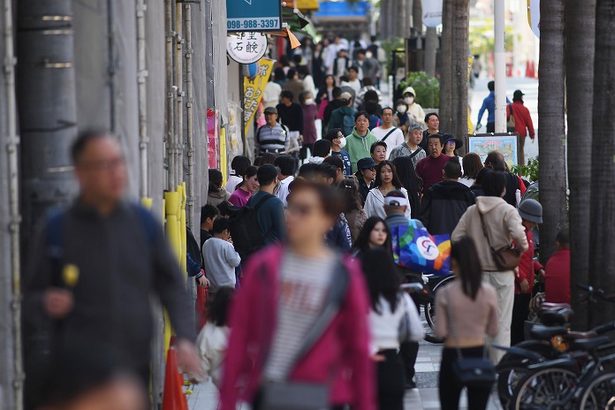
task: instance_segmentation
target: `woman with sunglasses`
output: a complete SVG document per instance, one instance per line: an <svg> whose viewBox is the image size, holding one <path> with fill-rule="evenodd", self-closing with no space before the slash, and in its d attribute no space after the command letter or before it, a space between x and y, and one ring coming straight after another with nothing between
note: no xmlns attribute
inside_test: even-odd
<svg viewBox="0 0 615 410"><path fill-rule="evenodd" d="M395 165L391 162L386 160L379 163L376 167L375 187L368 192L365 204L365 210L368 217L377 216L383 219L387 217L384 208L384 197L390 192L396 190L400 190L408 200L408 192L403 186L398 176ZM408 206L406 212L406 216L410 219L411 211L410 206Z"/></svg>
<svg viewBox="0 0 615 410"><path fill-rule="evenodd" d="M372 410L376 409L373 374L373 364L370 358L368 320L369 305L367 292L358 262L352 258L340 256L326 246L324 239L339 214L337 191L330 186L298 179L293 182L287 208L287 242L283 245L275 245L256 254L248 261L242 286L235 299L230 318L231 331L220 394L222 410L235 410L238 400L252 403L254 409L270 407L271 387L284 383L310 383L321 391L325 388L328 401L323 407L340 408L347 405L357 410ZM310 346L305 346L303 341L315 338L312 330L323 316L330 318ZM335 289L343 296L341 304L331 305L331 289ZM237 386L242 386L240 395Z"/></svg>

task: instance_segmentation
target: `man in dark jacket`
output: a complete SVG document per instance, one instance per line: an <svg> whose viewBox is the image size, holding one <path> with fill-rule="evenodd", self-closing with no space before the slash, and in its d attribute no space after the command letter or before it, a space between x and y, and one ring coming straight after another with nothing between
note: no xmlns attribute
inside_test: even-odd
<svg viewBox="0 0 615 410"><path fill-rule="evenodd" d="M254 207L261 203L256 212L256 216L265 244L270 244L282 241L286 235L284 220L284 206L281 200L272 194L278 182L278 169L269 163L258 168L257 177L260 186L260 190L249 199L247 206Z"/></svg>
<svg viewBox="0 0 615 410"><path fill-rule="evenodd" d="M152 313L151 296L156 296L167 311L176 336L175 348L180 366L189 373L200 374L200 361L194 345L195 329L185 285L177 259L164 237L162 228L153 215L136 204L129 203L124 198L127 181L127 171L123 154L117 139L102 130L81 134L74 143L71 151L76 176L80 189L79 195L70 207L47 218L42 231L35 240L30 269L24 279L24 317L26 325L36 334L43 334L51 328L49 347L52 353L50 363L58 360L69 347L91 347L93 355L112 354L118 366L139 376L144 383L148 382L154 324ZM30 363L32 369L52 368L50 364L42 362ZM46 375L38 383L52 382L53 377Z"/></svg>
<svg viewBox="0 0 615 410"><path fill-rule="evenodd" d="M374 182L376 174L375 169L376 165L374 161L371 157L367 157L359 160L357 163L358 172L355 175L358 182L359 192L361 196L362 202L364 204L370 189L374 188Z"/></svg>
<svg viewBox="0 0 615 410"><path fill-rule="evenodd" d="M468 187L458 181L462 174L460 165L458 161L449 161L444 168L444 180L434 185L425 193L422 203L422 209L420 219L431 234L435 235L446 234L451 234L457 225L461 217L469 206L473 205L475 201L474 193Z"/></svg>

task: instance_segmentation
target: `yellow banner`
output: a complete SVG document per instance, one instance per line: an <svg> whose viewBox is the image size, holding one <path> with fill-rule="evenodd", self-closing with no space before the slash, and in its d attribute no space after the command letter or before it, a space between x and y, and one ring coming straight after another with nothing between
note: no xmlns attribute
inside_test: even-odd
<svg viewBox="0 0 615 410"><path fill-rule="evenodd" d="M246 135L253 121L259 105L262 99L263 93L272 71L274 60L263 58L257 62L257 72L253 79L244 75L244 116L244 124Z"/></svg>
<svg viewBox="0 0 615 410"><path fill-rule="evenodd" d="M295 7L300 10L305 11L318 10L319 8L319 1L317 0L295 0Z"/></svg>

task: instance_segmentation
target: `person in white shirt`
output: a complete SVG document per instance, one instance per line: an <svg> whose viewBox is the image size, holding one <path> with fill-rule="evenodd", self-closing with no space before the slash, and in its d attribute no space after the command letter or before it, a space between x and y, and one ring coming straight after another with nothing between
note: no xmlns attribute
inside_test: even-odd
<svg viewBox="0 0 615 410"><path fill-rule="evenodd" d="M384 208L385 202L385 197L389 192L397 190L401 191L405 197L406 215L410 219L411 213L410 204L408 198L408 192L402 185L395 168L394 164L386 160L379 163L376 167L376 172L375 187L370 190L367 196L364 209L368 217L377 216L381 218L386 218L386 213Z"/></svg>
<svg viewBox="0 0 615 410"><path fill-rule="evenodd" d="M348 70L348 78L347 85L352 88L355 92L355 96L358 95L361 90L362 86L361 82L359 79L359 69L355 66L351 66Z"/></svg>
<svg viewBox="0 0 615 410"><path fill-rule="evenodd" d="M394 126L393 122L394 120L394 113L393 109L389 107L385 107L382 111L382 125L379 126L372 129L371 133L379 139L387 144L387 158L389 160L390 152L404 143L404 134L402 130Z"/></svg>
<svg viewBox="0 0 615 410"><path fill-rule="evenodd" d="M232 193L236 190L237 186L242 182L247 170L251 165L250 159L246 156L238 155L233 158L231 162L231 166L232 172L229 176L225 188L227 192Z"/></svg>
<svg viewBox="0 0 615 410"><path fill-rule="evenodd" d="M272 75L263 92L263 102L264 108L275 107L279 104L280 100L280 95L282 91L282 87L274 81L273 75Z"/></svg>
<svg viewBox="0 0 615 410"><path fill-rule="evenodd" d="M221 376L222 364L228 345L228 339L230 330L227 322L228 313L234 292L234 288L230 287L222 287L215 295L213 300L208 309L208 318L207 322L200 332L197 338L197 344L203 372L207 377L206 382L211 380L215 386L220 386Z"/></svg>
<svg viewBox="0 0 615 410"><path fill-rule="evenodd" d="M294 176L296 168L296 159L289 155L282 155L275 158L274 164L279 170L279 177L278 175L279 183L275 194L281 201L286 209L287 203L287 197L289 193L289 186L294 179Z"/></svg>
<svg viewBox="0 0 615 410"><path fill-rule="evenodd" d="M402 409L405 390L404 378L404 367L399 353L402 343L417 342L424 338L424 330L420 320L416 306L408 295L400 290L399 278L394 263L391 251L387 249L371 249L361 254L362 266L371 300L371 309L369 315L370 328L372 337L371 344L371 352L376 363L378 379L378 409Z"/></svg>

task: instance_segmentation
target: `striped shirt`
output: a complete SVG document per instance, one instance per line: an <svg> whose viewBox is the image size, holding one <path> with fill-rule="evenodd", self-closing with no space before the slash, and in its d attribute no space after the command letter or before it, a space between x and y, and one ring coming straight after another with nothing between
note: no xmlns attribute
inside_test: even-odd
<svg viewBox="0 0 615 410"><path fill-rule="evenodd" d="M322 311L327 292L334 271L335 257L333 253L326 258L306 258L287 252L283 259L280 272L280 292L278 306L278 316L269 357L264 372L266 379L276 381L285 380L295 364L296 356L303 344L304 338Z"/></svg>
<svg viewBox="0 0 615 410"><path fill-rule="evenodd" d="M289 142L287 129L277 122L274 127L271 127L267 124L258 129L256 135L256 142L260 153L261 152L281 152L287 149Z"/></svg>

